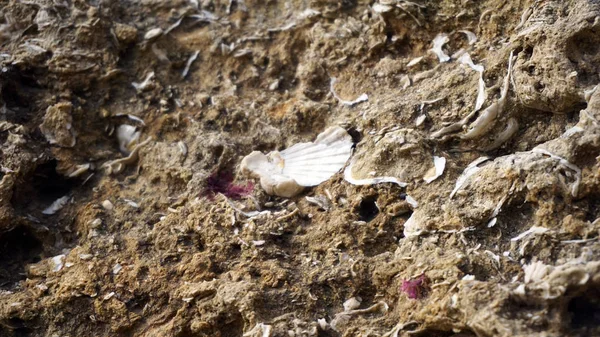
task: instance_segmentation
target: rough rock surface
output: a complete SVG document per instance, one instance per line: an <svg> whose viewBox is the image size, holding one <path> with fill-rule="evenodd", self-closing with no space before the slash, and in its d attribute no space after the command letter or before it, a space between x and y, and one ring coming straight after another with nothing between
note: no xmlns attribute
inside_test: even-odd
<svg viewBox="0 0 600 337"><path fill-rule="evenodd" d="M600 91L595 91L600 63L600 3L590 0L440 0L311 0L37 1L0 0L0 336L538 336L600 336L600 170ZM253 151L270 152L313 140L322 131L337 124L347 130L356 145L351 161L358 179L389 175L408 184L351 185L341 173L293 198L272 197L238 171L241 159ZM475 107L481 75L457 60L464 52L484 68L485 100L479 112ZM122 124L142 133L123 153L116 132ZM422 179L433 166L433 156L446 158L444 173L429 184ZM448 34L442 49L451 59L442 63L430 49L437 34ZM503 109L488 110L499 98L505 78L510 83ZM476 125L487 131L475 137L464 135ZM510 54L514 68L507 74Z"/></svg>

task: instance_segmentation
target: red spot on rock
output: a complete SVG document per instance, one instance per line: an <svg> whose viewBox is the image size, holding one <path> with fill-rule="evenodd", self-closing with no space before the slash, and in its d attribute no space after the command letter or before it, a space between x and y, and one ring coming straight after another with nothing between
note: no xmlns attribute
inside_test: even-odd
<svg viewBox="0 0 600 337"><path fill-rule="evenodd" d="M414 279L410 280L403 280L401 287L401 291L405 293L410 299L417 299L424 298L427 294L429 290L429 285L430 281L428 277L423 273L418 277Z"/></svg>
<svg viewBox="0 0 600 337"><path fill-rule="evenodd" d="M244 196L250 195L254 189L254 185L250 182L244 185L238 185L233 183L233 175L228 172L222 172L216 171L207 178L206 182L206 186L202 193L202 195L207 197L212 200L216 194L220 193L231 199L239 199Z"/></svg>

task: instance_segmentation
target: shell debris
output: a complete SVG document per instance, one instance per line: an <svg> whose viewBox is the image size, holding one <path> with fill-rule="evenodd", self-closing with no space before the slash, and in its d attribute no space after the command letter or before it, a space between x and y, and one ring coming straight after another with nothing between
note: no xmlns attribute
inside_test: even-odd
<svg viewBox="0 0 600 337"><path fill-rule="evenodd" d="M136 82L133 82L131 83L134 88L139 92L140 92L146 89L151 82L155 75L156 74L152 71L153 72L148 73L144 80L140 83Z"/></svg>
<svg viewBox="0 0 600 337"><path fill-rule="evenodd" d="M476 43L477 41L478 40L476 34L468 30L461 30L458 32L465 34L467 38L469 46L470 45L472 45Z"/></svg>
<svg viewBox="0 0 600 337"><path fill-rule="evenodd" d="M198 57L200 53L199 49L198 51L195 51L188 59L186 63L186 65L182 73L181 77L184 78L186 77L189 71L191 66L193 63Z"/></svg>
<svg viewBox="0 0 600 337"><path fill-rule="evenodd" d="M345 105L350 106L350 107L363 102L368 101L368 95L365 93L361 94L360 96L355 99L351 101L348 101L341 98L335 91L334 86L337 81L336 77L332 77L330 81L330 91L335 98L342 104Z"/></svg>
<svg viewBox="0 0 600 337"><path fill-rule="evenodd" d="M132 125L123 124L118 127L116 132L116 136L119 143L119 148L122 153L129 154L132 147L135 146L142 132L136 130L138 129Z"/></svg>
<svg viewBox="0 0 600 337"><path fill-rule="evenodd" d="M449 43L449 38L447 34L443 33L441 33L436 36L432 42L433 46L430 50L431 51L436 55L441 63L447 62L450 60L450 56L445 53L442 48L448 41Z"/></svg>
<svg viewBox="0 0 600 337"><path fill-rule="evenodd" d="M68 202L70 198L71 197L67 195L57 199L48 207L42 211L43 214L48 215L52 215L54 214L64 207Z"/></svg>
<svg viewBox="0 0 600 337"><path fill-rule="evenodd" d="M479 64L475 64L472 60L471 56L467 52L458 59L458 62L468 66L475 71L479 73L478 88L478 92L475 107L475 111L478 111L482 107L484 103L486 98L485 83L483 79L483 75L484 69L483 65Z"/></svg>
<svg viewBox="0 0 600 337"><path fill-rule="evenodd" d="M474 139L480 137L493 126L493 122L496 118L503 110L506 103L512 70L513 64L513 51L510 52L507 74L504 80L503 86L501 91L501 95L497 102L493 103L481 113L479 117L472 123L470 129L461 137L464 139Z"/></svg>
<svg viewBox="0 0 600 337"><path fill-rule="evenodd" d="M441 176L444 172L445 167L446 163L446 159L447 158L443 157L433 156L434 162L434 167L426 173L426 174L423 178L424 181L428 184L432 182Z"/></svg>
<svg viewBox="0 0 600 337"><path fill-rule="evenodd" d="M65 260L66 259L66 255L62 254L60 255L58 255L51 258L52 266L52 270L53 272L57 272L63 269Z"/></svg>

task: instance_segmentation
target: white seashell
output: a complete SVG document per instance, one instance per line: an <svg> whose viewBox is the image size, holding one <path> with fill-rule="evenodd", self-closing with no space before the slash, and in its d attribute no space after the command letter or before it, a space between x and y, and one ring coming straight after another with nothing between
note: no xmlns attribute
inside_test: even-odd
<svg viewBox="0 0 600 337"><path fill-rule="evenodd" d="M163 34L163 30L160 28L154 28L145 33L144 38L146 40L150 40L154 39Z"/></svg>
<svg viewBox="0 0 600 337"><path fill-rule="evenodd" d="M243 159L241 165L241 172L259 178L263 189L269 194L285 197L292 197L298 194L306 187L318 185L328 179L343 168L351 154L353 142L349 134L342 127L332 127L320 133L314 143L298 143L281 152L275 151L265 155L258 151L254 151Z"/></svg>
<svg viewBox="0 0 600 337"><path fill-rule="evenodd" d="M119 147L120 151L126 154L129 154L132 147L136 144L139 139L141 132L140 131L136 131L136 127L127 124L123 124L118 127L116 133L117 138L119 143Z"/></svg>
<svg viewBox="0 0 600 337"><path fill-rule="evenodd" d="M353 297L343 303L344 311L348 311L356 309L360 307L361 301L359 298Z"/></svg>
<svg viewBox="0 0 600 337"><path fill-rule="evenodd" d="M117 275L122 269L123 268L121 264L118 263L114 265L112 271L114 275Z"/></svg>
<svg viewBox="0 0 600 337"><path fill-rule="evenodd" d="M531 228L522 233L515 237L511 238L511 241L514 242L518 241L522 239L531 234L535 234L534 235L546 233L549 229L543 227L533 226Z"/></svg>
<svg viewBox="0 0 600 337"><path fill-rule="evenodd" d="M418 207L418 203L414 198L409 195L406 195L405 199L412 208L414 209Z"/></svg>
<svg viewBox="0 0 600 337"><path fill-rule="evenodd" d="M434 167L429 171L427 173L424 177L423 180L428 184L432 182L442 175L444 171L446 162L446 158L434 156Z"/></svg>
<svg viewBox="0 0 600 337"><path fill-rule="evenodd" d="M420 63L423 58L423 56L415 58L408 62L407 67L411 67L419 63Z"/></svg>
<svg viewBox="0 0 600 337"><path fill-rule="evenodd" d="M506 102L512 71L513 63L513 51L510 52L507 74L504 80L503 86L501 91L501 95L497 102L493 103L481 113L479 117L472 123L470 128L467 133L462 136L463 139L472 139L480 137L493 126L492 122L496 119L496 116L502 112Z"/></svg>
<svg viewBox="0 0 600 337"><path fill-rule="evenodd" d="M61 270L64 266L64 263L66 256L63 254L59 255L58 255L51 258L52 265L52 270L53 272L57 272Z"/></svg>
<svg viewBox="0 0 600 337"><path fill-rule="evenodd" d="M433 42L433 46L430 50L437 55L438 58L441 63L448 62L451 58L444 52L442 48L449 40L448 35L443 33L439 33L434 39Z"/></svg>
<svg viewBox="0 0 600 337"><path fill-rule="evenodd" d="M546 277L554 268L551 266L545 264L540 261L536 261L529 264L527 264L522 267L524 272L524 282L526 283L542 281L544 277Z"/></svg>
<svg viewBox="0 0 600 337"><path fill-rule="evenodd" d="M43 214L48 215L52 215L59 211L61 209L66 205L70 198L69 196L64 196L56 200L48 207L42 211Z"/></svg>
<svg viewBox="0 0 600 337"><path fill-rule="evenodd" d="M418 215L414 211L406 222L405 221L403 233L406 238L420 235L423 231L422 226L419 220L417 219Z"/></svg>
<svg viewBox="0 0 600 337"><path fill-rule="evenodd" d="M383 13L391 11L394 8L390 6L378 3L374 3L372 7L373 11L377 13Z"/></svg>
<svg viewBox="0 0 600 337"><path fill-rule="evenodd" d="M149 72L142 83L134 82L131 83L134 88L139 91L143 91L148 86L155 75L155 73L153 72Z"/></svg>
<svg viewBox="0 0 600 337"><path fill-rule="evenodd" d="M483 73L484 69L483 65L479 64L474 64L469 54L465 52L458 60L459 63L469 66L470 68L479 73L478 88L478 94L476 99L476 103L475 110L478 111L483 105L485 101L486 97L485 87L485 83L483 79Z"/></svg>
<svg viewBox="0 0 600 337"><path fill-rule="evenodd" d="M354 185L371 185L383 183L394 183L401 187L406 187L408 184L405 182L400 181L396 178L387 176L370 178L364 179L357 179L353 178L352 174L352 170L354 162L347 166L344 172L344 179L350 183Z"/></svg>
<svg viewBox="0 0 600 337"><path fill-rule="evenodd" d="M419 132L412 129L400 129L393 131L388 131L383 136L377 135L370 137L365 137L349 165L344 172L344 179L354 185L368 185L384 183L394 183L401 187L405 187L409 182L422 178L430 167L431 153Z"/></svg>
<svg viewBox="0 0 600 337"><path fill-rule="evenodd" d="M242 335L244 337L270 337L271 335L271 329L272 329L271 325L269 325L262 323L258 323L250 330Z"/></svg>

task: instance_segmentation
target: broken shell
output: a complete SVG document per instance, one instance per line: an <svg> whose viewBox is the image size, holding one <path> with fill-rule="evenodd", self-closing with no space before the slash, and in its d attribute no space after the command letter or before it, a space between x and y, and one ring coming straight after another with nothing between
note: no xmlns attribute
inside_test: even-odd
<svg viewBox="0 0 600 337"><path fill-rule="evenodd" d="M139 83L137 82L133 82L131 83L134 88L139 91L142 91L146 89L151 82L152 79L154 78L155 74L154 72L149 72L151 73L148 73L143 81L144 82Z"/></svg>
<svg viewBox="0 0 600 337"><path fill-rule="evenodd" d="M422 179L428 184L432 182L442 175L444 171L446 162L446 158L434 156L434 167L431 168Z"/></svg>
<svg viewBox="0 0 600 337"><path fill-rule="evenodd" d="M418 207L418 203L414 198L409 195L406 195L405 199L408 204L414 209Z"/></svg>
<svg viewBox="0 0 600 337"><path fill-rule="evenodd" d="M77 177L81 175L91 169L92 165L89 163L85 163L87 164L76 165L73 171L69 174L68 175L69 178Z"/></svg>
<svg viewBox="0 0 600 337"><path fill-rule="evenodd" d="M154 28L145 33L144 38L146 40L151 40L156 38L162 34L163 32L164 31L160 28Z"/></svg>
<svg viewBox="0 0 600 337"><path fill-rule="evenodd" d="M468 30L462 30L458 32L465 34L468 40L468 44L471 45L472 45L477 42L477 36L472 32Z"/></svg>
<svg viewBox="0 0 600 337"><path fill-rule="evenodd" d="M69 196L64 196L56 200L48 207L42 211L43 214L48 215L52 215L59 211L61 209L66 205L70 198Z"/></svg>
<svg viewBox="0 0 600 337"><path fill-rule="evenodd" d="M511 51L509 58L509 63L506 77L504 79L503 87L501 91L501 95L497 102L493 103L481 113L479 117L471 124L471 127L467 133L462 136L463 139L474 139L480 137L493 126L492 122L496 119L497 115L502 112L506 102L512 71L513 63L513 52Z"/></svg>
<svg viewBox="0 0 600 337"><path fill-rule="evenodd" d="M360 96L355 99L351 101L348 101L343 99L335 93L334 86L337 81L337 79L335 78L331 78L330 83L330 91L335 98L341 103L348 106L353 106L359 103L363 102L368 101L368 95L365 93L361 94Z"/></svg>
<svg viewBox="0 0 600 337"><path fill-rule="evenodd" d="M415 58L408 62L407 67L411 67L419 63L423 58L423 56Z"/></svg>
<svg viewBox="0 0 600 337"><path fill-rule="evenodd" d="M354 297L352 297L343 303L344 311L348 311L353 310L359 308L361 303L361 299Z"/></svg>
<svg viewBox="0 0 600 337"><path fill-rule="evenodd" d="M484 156L485 157L480 157L469 164L462 173L457 180L454 188L450 195L450 200L462 186L466 181L469 177L473 175L481 169L478 165L490 159Z"/></svg>
<svg viewBox="0 0 600 337"><path fill-rule="evenodd" d="M281 152L275 151L265 155L258 151L254 151L243 159L241 165L241 171L245 174L259 178L263 189L269 194L285 197L292 197L298 194L306 187L318 185L327 180L341 169L346 163L352 152L352 140L349 134L342 128L337 126L329 128L319 135L314 143L298 143Z"/></svg>
<svg viewBox="0 0 600 337"><path fill-rule="evenodd" d="M485 87L485 83L483 79L483 73L484 69L483 65L479 64L474 64L469 54L465 52L457 61L460 63L468 66L475 71L479 73L478 88L478 94L476 100L475 111L479 110L483 105L485 101L486 97Z"/></svg>
<svg viewBox="0 0 600 337"><path fill-rule="evenodd" d="M116 135L119 143L119 147L120 151L126 154L129 154L132 147L136 145L142 132L136 131L136 127L130 125L122 124L117 129Z"/></svg>
<svg viewBox="0 0 600 337"><path fill-rule="evenodd" d="M186 77L188 73L193 62L196 60L200 53L200 51L195 51L188 59L186 63L186 65L182 73L181 77L184 78Z"/></svg>
<svg viewBox="0 0 600 337"><path fill-rule="evenodd" d="M443 33L439 33L434 39L433 42L433 46L430 50L435 54L436 54L438 58L441 63L450 61L450 57L444 52L442 48L449 40L448 35Z"/></svg>
<svg viewBox="0 0 600 337"><path fill-rule="evenodd" d="M412 129L400 129L393 131L388 131L382 136L376 135L365 139L359 147L350 165L346 168L344 177L349 182L356 185L366 185L391 182L403 187L409 182L417 179L421 179L430 167L431 151L427 146L422 137L418 132Z"/></svg>
<svg viewBox="0 0 600 337"><path fill-rule="evenodd" d="M53 267L52 270L53 272L57 272L61 270L64 266L64 263L66 256L63 254L52 257L51 259Z"/></svg>

